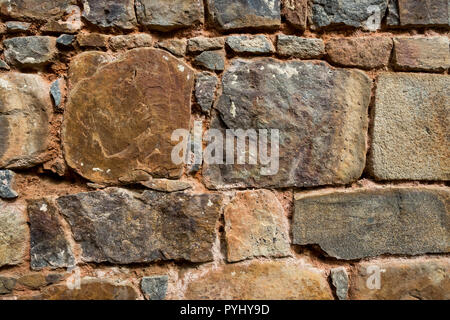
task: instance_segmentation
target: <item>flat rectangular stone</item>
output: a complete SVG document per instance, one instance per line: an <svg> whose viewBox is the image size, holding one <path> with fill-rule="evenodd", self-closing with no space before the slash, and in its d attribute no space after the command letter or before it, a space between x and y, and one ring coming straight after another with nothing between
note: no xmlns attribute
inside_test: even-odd
<svg viewBox="0 0 450 320"><path fill-rule="evenodd" d="M277 51L280 56L287 57L293 57L301 59L317 59L321 57L325 54L325 45L322 39L308 38L299 37L295 36L283 35L277 35Z"/></svg>
<svg viewBox="0 0 450 320"><path fill-rule="evenodd" d="M235 53L240 54L238 53L247 54L269 54L274 52L275 50L271 41L267 37L263 35L250 36L246 36L230 36L226 38L226 42L229 48Z"/></svg>
<svg viewBox="0 0 450 320"><path fill-rule="evenodd" d="M294 244L303 245L317 244L326 254L339 259L350 260L376 256L384 254L417 255L428 253L450 253L450 191L445 188L429 188L390 188L347 190L328 193L298 193L295 197L295 208L292 231Z"/></svg>
<svg viewBox="0 0 450 320"><path fill-rule="evenodd" d="M426 26L432 25L437 26L441 26L450 25L449 8L449 0L398 0L400 20L400 24L403 26L407 25Z"/></svg>

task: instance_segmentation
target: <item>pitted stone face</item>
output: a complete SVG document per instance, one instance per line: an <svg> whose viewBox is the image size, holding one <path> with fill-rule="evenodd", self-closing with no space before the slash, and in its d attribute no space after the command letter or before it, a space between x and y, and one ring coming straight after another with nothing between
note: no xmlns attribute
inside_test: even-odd
<svg viewBox="0 0 450 320"><path fill-rule="evenodd" d="M173 164L171 157L172 148L178 142L171 142L172 132L177 129L189 129L191 102L191 94L194 82L194 73L188 65L159 49L142 48L129 51L115 61L100 67L95 74L80 81L72 88L65 113L63 128L63 143L67 164L82 176L94 182L105 183L133 182L145 179L150 175L157 177L174 178L182 175L182 166Z"/></svg>

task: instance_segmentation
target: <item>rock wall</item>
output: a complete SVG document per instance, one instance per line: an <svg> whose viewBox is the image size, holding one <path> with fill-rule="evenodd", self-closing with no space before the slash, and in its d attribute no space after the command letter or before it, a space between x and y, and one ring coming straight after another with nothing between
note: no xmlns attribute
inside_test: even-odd
<svg viewBox="0 0 450 320"><path fill-rule="evenodd" d="M450 0L222 0L0 0L1 35L0 95L0 299L450 299L450 83L449 68ZM221 133L231 129L279 130L279 162L275 171L268 175L262 163L224 163L225 154L214 154L220 161L173 162L172 153L178 142L172 135L177 128L195 136L211 128ZM187 158L196 157L203 144L190 140L184 145Z"/></svg>

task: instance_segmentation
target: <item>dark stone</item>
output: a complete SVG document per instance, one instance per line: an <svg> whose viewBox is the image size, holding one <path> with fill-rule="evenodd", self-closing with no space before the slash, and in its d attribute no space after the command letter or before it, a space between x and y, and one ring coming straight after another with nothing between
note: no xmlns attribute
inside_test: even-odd
<svg viewBox="0 0 450 320"><path fill-rule="evenodd" d="M86 20L95 25L102 28L110 28L115 27L127 30L135 27L137 23L134 8L134 0L83 0L83 6L84 4L83 16Z"/></svg>
<svg viewBox="0 0 450 320"><path fill-rule="evenodd" d="M141 282L141 288L145 296L150 300L164 300L167 291L168 283L168 278L167 274L162 276L156 276L144 277Z"/></svg>
<svg viewBox="0 0 450 320"><path fill-rule="evenodd" d="M197 74L196 78L195 91L195 95L198 103L201 107L202 111L209 114L213 104L217 85L219 80L216 75L208 72L204 72Z"/></svg>
<svg viewBox="0 0 450 320"><path fill-rule="evenodd" d="M75 35L63 34L59 36L56 41L58 45L60 45L66 47L71 47L75 39Z"/></svg>
<svg viewBox="0 0 450 320"><path fill-rule="evenodd" d="M15 173L9 170L0 170L0 198L7 199L11 199L16 198L18 197L18 193L12 189L12 185L14 184Z"/></svg>
<svg viewBox="0 0 450 320"><path fill-rule="evenodd" d="M31 268L35 270L39 270L46 267L56 268L73 266L75 263L71 248L58 217L58 212L55 206L50 200L44 199L28 201L28 212L30 223L30 243Z"/></svg>
<svg viewBox="0 0 450 320"><path fill-rule="evenodd" d="M450 193L446 189L420 188L384 188L382 189L359 190L319 195L297 194L295 198L295 211L293 219L293 243L299 245L317 244L329 255L339 259L350 260L376 256L384 254L417 255L429 253L450 253L450 217L448 213L448 206L450 202Z"/></svg>
<svg viewBox="0 0 450 320"><path fill-rule="evenodd" d="M195 64L204 68L208 69L212 71L223 71L225 67L225 53L222 51L205 51L198 55L195 59Z"/></svg>
<svg viewBox="0 0 450 320"><path fill-rule="evenodd" d="M8 32L13 33L18 32L22 32L26 31L30 28L31 24L31 23L16 21L9 21L5 23Z"/></svg>
<svg viewBox="0 0 450 320"><path fill-rule="evenodd" d="M386 18L386 24L389 26L396 26L400 25L400 19L398 5L398 0L389 0L387 13Z"/></svg>
<svg viewBox="0 0 450 320"><path fill-rule="evenodd" d="M450 3L448 0L398 0L400 20L400 24L403 26L408 26L412 25L419 26L450 26L450 13L449 9Z"/></svg>
<svg viewBox="0 0 450 320"><path fill-rule="evenodd" d="M5 53L5 59L10 64L22 68L27 68L40 69L51 63L57 52L56 45L56 38L45 36L31 36L27 37L20 37L12 38L2 41L6 48Z"/></svg>
<svg viewBox="0 0 450 320"><path fill-rule="evenodd" d="M56 79L51 85L50 89L50 93L52 97L56 107L60 107L59 106L61 103L62 94L60 85L61 87L60 81L63 81L60 79Z"/></svg>
<svg viewBox="0 0 450 320"><path fill-rule="evenodd" d="M111 188L105 190L60 197L57 201L62 213L69 222L75 239L81 246L83 260L87 262L108 262L121 264L138 263L166 260L185 260L193 262L204 262L213 260L212 248L216 238L215 229L221 206L221 196L214 194L191 195L184 193L165 193L147 190L140 194L123 189Z"/></svg>

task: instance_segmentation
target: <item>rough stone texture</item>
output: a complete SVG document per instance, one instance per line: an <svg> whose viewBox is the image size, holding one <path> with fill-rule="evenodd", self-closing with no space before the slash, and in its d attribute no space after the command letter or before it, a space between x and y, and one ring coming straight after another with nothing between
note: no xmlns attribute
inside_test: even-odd
<svg viewBox="0 0 450 320"><path fill-rule="evenodd" d="M225 67L225 54L224 52L219 50L220 51L207 51L203 52L196 57L194 62L197 65L212 71L223 71Z"/></svg>
<svg viewBox="0 0 450 320"><path fill-rule="evenodd" d="M11 293L12 291L15 287L16 283L16 279L11 277L6 277L0 276L0 295Z"/></svg>
<svg viewBox="0 0 450 320"><path fill-rule="evenodd" d="M15 175L13 171L7 170L0 170L0 198L7 199L13 199L18 197L18 193L15 191L13 189Z"/></svg>
<svg viewBox="0 0 450 320"><path fill-rule="evenodd" d="M327 41L326 50L330 62L341 66L350 67L356 67L364 69L369 69L385 67L389 64L389 62L393 46L393 42L391 38L383 37L357 37L359 38L348 39L336 38Z"/></svg>
<svg viewBox="0 0 450 320"><path fill-rule="evenodd" d="M59 36L56 41L57 45L59 45L65 47L72 47L72 45L76 37L73 35L65 34L63 34Z"/></svg>
<svg viewBox="0 0 450 320"><path fill-rule="evenodd" d="M450 260L447 256L440 259L432 259L395 260L387 261L379 260L364 262L359 265L357 269L357 273L352 277L352 283L351 294L353 299L368 300L450 300ZM381 273L380 282L380 289L369 289L367 283L373 273L369 268L375 266L381 270L385 271Z"/></svg>
<svg viewBox="0 0 450 320"><path fill-rule="evenodd" d="M400 20L400 25L405 26L411 25L420 26L434 25L449 26L450 24L450 12L449 8L450 4L447 0L398 0Z"/></svg>
<svg viewBox="0 0 450 320"><path fill-rule="evenodd" d="M157 179L151 179L153 180L142 182L141 181L141 185L153 190L165 192L172 192L183 191L192 188L192 185L187 182L179 181L179 180Z"/></svg>
<svg viewBox="0 0 450 320"><path fill-rule="evenodd" d="M273 45L269 39L265 36L261 35L257 35L253 36L230 36L226 38L226 42L228 47L230 48L232 52L239 54L239 53L252 54L269 54L275 52Z"/></svg>
<svg viewBox="0 0 450 320"><path fill-rule="evenodd" d="M183 193L164 193L153 191L144 191L141 195L124 189L111 188L106 190L79 194L60 197L57 201L62 213L70 224L75 240L80 243L82 250L82 257L84 261L117 263L122 264L147 262L163 260L187 260L193 262L203 262L212 260L212 247L215 240L215 229L221 206L221 196L213 194L190 195Z"/></svg>
<svg viewBox="0 0 450 320"><path fill-rule="evenodd" d="M51 286L43 289L39 297L37 298L44 300L137 300L138 295L135 289L129 285L116 284L108 281L90 278L83 278L79 289L69 289L66 284L60 284Z"/></svg>
<svg viewBox="0 0 450 320"><path fill-rule="evenodd" d="M374 118L374 125L372 135L372 147L370 159L370 171L378 180L450 180L450 142L448 138L450 125L448 115L450 103L450 77L446 75L416 74L399 73L383 73L378 79L375 103Z"/></svg>
<svg viewBox="0 0 450 320"><path fill-rule="evenodd" d="M0 0L0 10L1 14L14 18L29 18L43 21L47 21L50 19L56 19L62 17L66 11L72 4L76 4L76 0Z"/></svg>
<svg viewBox="0 0 450 320"><path fill-rule="evenodd" d="M239 192L224 209L226 239L227 243L227 260L230 262L235 262L255 257L285 257L291 255L290 249L288 229L288 223L283 208L275 195L271 191L265 190L258 190L256 191L249 191Z"/></svg>
<svg viewBox="0 0 450 320"><path fill-rule="evenodd" d="M9 21L5 23L7 30L7 32L13 33L18 32L22 32L26 31L30 28L31 24L31 23L16 21Z"/></svg>
<svg viewBox="0 0 450 320"><path fill-rule="evenodd" d="M221 128L220 119L227 128L279 129L280 142L279 153L279 170L270 170L269 166L245 164L223 165L204 165L203 170L204 181L208 188L219 189L234 187L299 187L335 184L346 184L359 178L365 165L365 150L367 123L367 110L370 98L371 82L362 72L352 70L334 69L323 63L315 63L295 61L283 62L271 59L263 59L252 61L236 59L225 73L222 80L223 92L215 107L219 113L213 116L212 128ZM273 175L263 175L263 168Z"/></svg>
<svg viewBox="0 0 450 320"><path fill-rule="evenodd" d="M187 48L188 52L193 53L199 53L205 51L216 50L223 49L225 44L225 38L219 37L212 38L208 38L201 36L193 38L192 38L188 40L188 46Z"/></svg>
<svg viewBox="0 0 450 320"><path fill-rule="evenodd" d="M201 72L196 75L195 92L195 97L203 112L208 113L210 112L214 101L216 89L219 80L216 75L208 72Z"/></svg>
<svg viewBox="0 0 450 320"><path fill-rule="evenodd" d="M319 29L324 28L349 27L362 28L370 31L374 31L380 28L382 19L386 12L388 0L361 0L357 1L351 0L312 0L312 27Z"/></svg>
<svg viewBox="0 0 450 320"><path fill-rule="evenodd" d="M282 0L282 6L281 13L285 18L288 23L295 28L302 31L306 29L307 20L308 12L308 0Z"/></svg>
<svg viewBox="0 0 450 320"><path fill-rule="evenodd" d="M389 0L387 13L386 20L386 24L389 26L399 26L400 24L400 19L398 5L398 1L396 0Z"/></svg>
<svg viewBox="0 0 450 320"><path fill-rule="evenodd" d="M5 61L1 60L0 61L0 69L5 70L10 70L10 67L9 66Z"/></svg>
<svg viewBox="0 0 450 320"><path fill-rule="evenodd" d="M32 273L24 275L17 279L17 283L31 289L36 290L47 285L48 283L44 274L40 273Z"/></svg>
<svg viewBox="0 0 450 320"><path fill-rule="evenodd" d="M46 24L42 26L41 31L47 32L58 33L75 33L80 30L82 26L81 17L81 12L79 6L69 6L66 10L64 15L61 19L49 20Z"/></svg>
<svg viewBox="0 0 450 320"><path fill-rule="evenodd" d="M124 35L114 36L109 39L109 43L110 47L114 50L129 49L143 47L151 47L153 41L151 35L143 33L138 34Z"/></svg>
<svg viewBox="0 0 450 320"><path fill-rule="evenodd" d="M30 244L31 268L35 270L39 270L47 267L56 268L73 266L75 262L71 247L70 246L58 217L58 211L54 204L49 199L40 199L38 200L32 200L28 202L28 213L30 224Z"/></svg>
<svg viewBox="0 0 450 320"><path fill-rule="evenodd" d="M28 168L44 161L47 148L48 127L52 105L49 93L49 85L39 75L14 73L1 74L0 79L0 168Z"/></svg>
<svg viewBox="0 0 450 320"><path fill-rule="evenodd" d="M82 33L77 35L77 41L80 47L99 48L106 48L110 37L107 35L96 33Z"/></svg>
<svg viewBox="0 0 450 320"><path fill-rule="evenodd" d="M12 38L2 41L6 48L5 53L5 58L8 63L17 67L22 68L40 69L51 63L57 52L56 45L56 38L45 36L31 36L27 37L22 37Z"/></svg>
<svg viewBox="0 0 450 320"><path fill-rule="evenodd" d="M89 52L84 52L72 58L71 62L69 66L68 74L69 82L73 88L78 82L95 74L98 68L102 66L111 61L111 57L107 54L103 52L97 51L87 51Z"/></svg>
<svg viewBox="0 0 450 320"><path fill-rule="evenodd" d="M137 22L135 15L134 0L83 0L83 17L91 23L101 28L113 28L113 27L127 30L132 29L136 26Z"/></svg>
<svg viewBox="0 0 450 320"><path fill-rule="evenodd" d="M186 55L187 41L187 40L183 38L184 39L174 39L164 40L157 43L157 47L161 48L168 51L174 55L179 57L183 57Z"/></svg>
<svg viewBox="0 0 450 320"><path fill-rule="evenodd" d="M319 58L325 54L325 45L323 40L319 39L301 38L301 37L282 35L278 35L277 40L277 50L279 55L287 57L293 57L301 59L314 59Z"/></svg>
<svg viewBox="0 0 450 320"><path fill-rule="evenodd" d="M164 300L166 295L168 284L168 278L167 274L162 276L156 276L144 277L141 281L141 289L148 300Z"/></svg>
<svg viewBox="0 0 450 320"><path fill-rule="evenodd" d="M116 61L101 67L100 71L78 83L71 92L66 107L63 128L63 142L67 164L85 178L98 183L134 182L148 180L149 174L158 177L178 177L182 174L183 166L172 163L171 154L174 144L171 140L172 131L180 128L189 129L191 94L194 82L194 75L192 69L182 61L161 50L145 48L128 51ZM120 78L128 80L118 82Z"/></svg>
<svg viewBox="0 0 450 320"><path fill-rule="evenodd" d="M428 188L388 188L384 189L367 190L363 189L359 190L318 195L297 194L295 202L295 211L293 219L293 242L300 245L317 244L329 255L336 258L346 260L363 258L386 254L416 255L428 253L445 253L450 252L450 217L449 213L450 197L448 190Z"/></svg>
<svg viewBox="0 0 450 320"><path fill-rule="evenodd" d="M331 292L325 277L319 270L301 265L295 261L283 261L253 262L249 264L228 264L218 269L211 270L192 282L188 284L185 296L185 299L196 300L306 300L326 300L333 299Z"/></svg>
<svg viewBox="0 0 450 320"><path fill-rule="evenodd" d="M190 27L204 22L204 15L203 0L136 0L135 2L137 18L140 24L152 29L160 31L169 31L177 29Z"/></svg>
<svg viewBox="0 0 450 320"><path fill-rule="evenodd" d="M347 300L348 298L349 282L349 278L346 269L343 267L339 267L337 268L333 268L330 273L333 285L336 290L336 296L337 296L339 300Z"/></svg>
<svg viewBox="0 0 450 320"><path fill-rule="evenodd" d="M51 96L56 107L59 107L61 103L62 95L62 89L63 79L60 78L56 80L51 84L50 91Z"/></svg>
<svg viewBox="0 0 450 320"><path fill-rule="evenodd" d="M216 27L220 30L228 30L226 31L245 29L275 29L279 27L281 23L280 4L280 0L274 0L270 1L262 0L207 0L208 11Z"/></svg>
<svg viewBox="0 0 450 320"><path fill-rule="evenodd" d="M394 55L394 65L397 70L406 71L427 71L442 72L450 68L449 38L445 36L438 36L436 37L398 37L394 39L395 48Z"/></svg>
<svg viewBox="0 0 450 320"><path fill-rule="evenodd" d="M26 218L24 213L25 209L24 205L16 202L12 204L7 203L0 200L0 267L7 265L16 265L23 262L27 246L26 242L28 238L28 232L26 222Z"/></svg>

